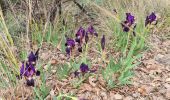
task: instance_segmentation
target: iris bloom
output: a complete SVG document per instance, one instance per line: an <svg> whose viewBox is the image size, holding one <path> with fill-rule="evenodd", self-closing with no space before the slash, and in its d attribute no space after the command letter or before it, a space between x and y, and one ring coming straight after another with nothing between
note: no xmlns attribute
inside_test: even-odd
<svg viewBox="0 0 170 100"><path fill-rule="evenodd" d="M124 32L129 32L130 28L131 26L132 28L133 23L134 25L135 19L133 15L130 14L132 13L126 13L126 20L122 23L122 27ZM134 28L133 27L133 29L134 29Z"/></svg>
<svg viewBox="0 0 170 100"><path fill-rule="evenodd" d="M89 69L88 65L87 65L83 63L80 65L80 70L82 73L86 73L90 70Z"/></svg>
<svg viewBox="0 0 170 100"><path fill-rule="evenodd" d="M88 34L88 33L87 31L85 35L85 39L86 45L89 39Z"/></svg>
<svg viewBox="0 0 170 100"><path fill-rule="evenodd" d="M27 85L30 86L34 86L34 81L33 76L36 74L38 77L40 75L40 71L36 71L34 66L32 64L28 63L25 64L23 61L22 64L20 71L20 73L21 79L23 75L25 77L27 81Z"/></svg>
<svg viewBox="0 0 170 100"><path fill-rule="evenodd" d="M81 43L83 38L84 38L85 34L85 29L84 29L81 27L80 27L76 34L76 39L74 40L80 44Z"/></svg>
<svg viewBox="0 0 170 100"><path fill-rule="evenodd" d="M92 25L90 25L87 30L87 32L91 34L91 35L95 35L97 38L98 35L96 31Z"/></svg>
<svg viewBox="0 0 170 100"><path fill-rule="evenodd" d="M80 73L84 74L90 72L92 73L96 71L97 70L90 70L88 66L89 65L87 65L83 63L80 65L80 71L76 70L74 73L75 77L80 75Z"/></svg>
<svg viewBox="0 0 170 100"><path fill-rule="evenodd" d="M104 34L101 40L101 45L103 51L105 48L105 36Z"/></svg>
<svg viewBox="0 0 170 100"><path fill-rule="evenodd" d="M147 24L152 24L154 22L157 22L157 17L153 11L148 17L147 15L145 22L145 26L149 25ZM155 23L155 24L156 24L157 23Z"/></svg>
<svg viewBox="0 0 170 100"><path fill-rule="evenodd" d="M35 65L37 60L38 60L39 48L35 53L35 54L32 52L29 54L28 59L29 64Z"/></svg>
<svg viewBox="0 0 170 100"><path fill-rule="evenodd" d="M66 48L66 52L69 56L71 52L71 51L75 46L75 41L72 39L70 39L68 38L65 44Z"/></svg>

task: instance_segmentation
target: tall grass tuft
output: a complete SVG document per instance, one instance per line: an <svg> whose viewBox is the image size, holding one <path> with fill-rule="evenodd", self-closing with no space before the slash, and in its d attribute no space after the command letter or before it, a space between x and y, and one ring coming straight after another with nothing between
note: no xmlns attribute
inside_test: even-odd
<svg viewBox="0 0 170 100"><path fill-rule="evenodd" d="M0 69L1 73L0 78L1 78L0 83L1 84L0 87L1 87L5 88L10 86L14 86L16 82L16 78L15 75L18 75L19 71L18 63L16 57L15 58L14 45L13 40L9 32L4 19L4 16L3 16L1 8L0 9L0 58L1 56Z"/></svg>

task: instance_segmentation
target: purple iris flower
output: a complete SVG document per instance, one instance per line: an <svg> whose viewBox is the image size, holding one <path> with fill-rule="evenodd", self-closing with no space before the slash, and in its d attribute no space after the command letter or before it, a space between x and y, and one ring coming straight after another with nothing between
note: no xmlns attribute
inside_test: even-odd
<svg viewBox="0 0 170 100"><path fill-rule="evenodd" d="M26 66L24 76L28 77L31 76L31 77L36 73L35 68L33 65L27 65L26 63Z"/></svg>
<svg viewBox="0 0 170 100"><path fill-rule="evenodd" d="M28 57L28 62L31 64L35 65L36 64L36 60L38 60L39 48L35 53L35 55L31 50L31 52Z"/></svg>
<svg viewBox="0 0 170 100"><path fill-rule="evenodd" d="M133 15L130 14L132 13L126 13L126 21L128 21L128 23L134 24L135 19Z"/></svg>
<svg viewBox="0 0 170 100"><path fill-rule="evenodd" d="M80 74L84 75L86 73L92 73L96 72L96 69L94 69L90 70L88 66L89 65L87 65L83 63L80 65L80 70L76 70L74 73L75 78L76 77L80 75Z"/></svg>
<svg viewBox="0 0 170 100"><path fill-rule="evenodd" d="M76 37L75 41L79 43L81 43L81 42L85 35L85 29L84 29L81 27L80 27L76 34Z"/></svg>
<svg viewBox="0 0 170 100"><path fill-rule="evenodd" d="M105 36L104 34L101 40L101 45L103 51L105 48Z"/></svg>
<svg viewBox="0 0 170 100"><path fill-rule="evenodd" d="M80 70L82 73L86 73L90 70L89 69L88 65L87 65L83 63L80 65Z"/></svg>
<svg viewBox="0 0 170 100"><path fill-rule="evenodd" d="M70 39L68 38L65 44L65 46L67 46L74 47L75 45L75 41L72 39Z"/></svg>
<svg viewBox="0 0 170 100"><path fill-rule="evenodd" d="M126 20L123 22L121 24L124 32L129 32L130 28L131 26L132 28L132 26L135 22L135 17L130 13L126 13ZM134 28L133 27L133 29L134 29Z"/></svg>
<svg viewBox="0 0 170 100"><path fill-rule="evenodd" d="M152 12L148 17L147 15L145 22L145 26L147 26L147 25L152 23L152 22L156 21L157 18L154 12Z"/></svg>
<svg viewBox="0 0 170 100"><path fill-rule="evenodd" d="M92 25L90 25L87 30L87 32L91 34L91 35L95 35L97 38L98 34Z"/></svg>
<svg viewBox="0 0 170 100"><path fill-rule="evenodd" d="M65 44L66 48L66 52L69 56L71 52L71 51L75 46L75 41L72 39L70 39L68 38Z"/></svg>
<svg viewBox="0 0 170 100"><path fill-rule="evenodd" d="M25 76L27 83L28 86L34 86L34 83L33 76L35 73L38 77L40 75L40 71L36 71L34 66L32 64L28 63L24 64L26 63L22 62L22 65L20 69L20 75L22 79L22 76Z"/></svg>
<svg viewBox="0 0 170 100"><path fill-rule="evenodd" d="M31 64L26 63L26 65L23 61L21 68L20 69L20 75L21 77L24 76L26 77L33 76L35 73L38 77L40 75L40 71L36 71L34 66Z"/></svg>

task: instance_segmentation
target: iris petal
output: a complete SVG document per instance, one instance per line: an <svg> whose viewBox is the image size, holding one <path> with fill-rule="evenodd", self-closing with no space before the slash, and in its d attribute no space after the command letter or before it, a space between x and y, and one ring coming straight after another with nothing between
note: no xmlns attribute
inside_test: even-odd
<svg viewBox="0 0 170 100"><path fill-rule="evenodd" d="M36 71L36 76L40 76L40 71Z"/></svg>
<svg viewBox="0 0 170 100"><path fill-rule="evenodd" d="M96 31L92 25L90 25L87 30L87 32L91 34L92 35L98 36L97 32Z"/></svg>
<svg viewBox="0 0 170 100"><path fill-rule="evenodd" d="M36 61L36 57L34 53L33 54L32 50L28 57L28 61L31 62L35 62Z"/></svg>
<svg viewBox="0 0 170 100"><path fill-rule="evenodd" d="M105 36L104 34L101 40L101 45L103 51L105 48Z"/></svg>
<svg viewBox="0 0 170 100"><path fill-rule="evenodd" d="M156 22L156 18L157 18L154 12L152 12L148 17L147 15L145 22L145 26L147 26L148 24L152 24L155 20Z"/></svg>
<svg viewBox="0 0 170 100"><path fill-rule="evenodd" d="M27 77L32 76L34 75L36 71L35 70L34 66L33 65L29 65L29 66L30 67L26 68L24 75L25 76Z"/></svg>
<svg viewBox="0 0 170 100"><path fill-rule="evenodd" d="M27 79L26 85L27 84L29 86L33 86L34 88L34 80L32 79Z"/></svg>
<svg viewBox="0 0 170 100"><path fill-rule="evenodd" d="M80 65L80 68L81 72L86 73L90 70L89 69L88 65L87 65L83 63Z"/></svg>

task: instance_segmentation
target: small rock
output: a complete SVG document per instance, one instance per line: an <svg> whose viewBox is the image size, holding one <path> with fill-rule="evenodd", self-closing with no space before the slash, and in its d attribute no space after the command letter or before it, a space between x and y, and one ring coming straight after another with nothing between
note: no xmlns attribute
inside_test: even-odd
<svg viewBox="0 0 170 100"><path fill-rule="evenodd" d="M170 54L166 54L166 55L158 60L157 61L162 64L165 65L170 65Z"/></svg>
<svg viewBox="0 0 170 100"><path fill-rule="evenodd" d="M158 61L160 61L158 60L164 57L165 56L161 54L157 54L159 55L155 56L155 60Z"/></svg>
<svg viewBox="0 0 170 100"><path fill-rule="evenodd" d="M165 95L167 99L170 99L170 87L168 90L167 88L166 94L167 95Z"/></svg>
<svg viewBox="0 0 170 100"><path fill-rule="evenodd" d="M170 82L170 78L166 78L168 79L164 80L168 83Z"/></svg>
<svg viewBox="0 0 170 100"><path fill-rule="evenodd" d="M116 100L122 100L123 98L123 96L119 94L115 94L114 97Z"/></svg>
<svg viewBox="0 0 170 100"><path fill-rule="evenodd" d="M141 97L137 100L147 100L145 98Z"/></svg>
<svg viewBox="0 0 170 100"><path fill-rule="evenodd" d="M56 70L51 70L52 73L56 73Z"/></svg>
<svg viewBox="0 0 170 100"><path fill-rule="evenodd" d="M170 84L166 83L165 82L164 86L166 89L170 88Z"/></svg>
<svg viewBox="0 0 170 100"><path fill-rule="evenodd" d="M140 96L140 93L135 93L131 95L134 95L132 96L136 98Z"/></svg>
<svg viewBox="0 0 170 100"><path fill-rule="evenodd" d="M166 93L166 89L161 89L160 88L159 93L164 94Z"/></svg>
<svg viewBox="0 0 170 100"><path fill-rule="evenodd" d="M123 99L124 100L133 100L133 98L134 97L128 96Z"/></svg>

